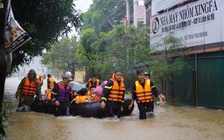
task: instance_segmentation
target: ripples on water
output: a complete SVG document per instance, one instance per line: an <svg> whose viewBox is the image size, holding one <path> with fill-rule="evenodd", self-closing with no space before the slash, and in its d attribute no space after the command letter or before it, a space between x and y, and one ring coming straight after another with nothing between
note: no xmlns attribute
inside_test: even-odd
<svg viewBox="0 0 224 140"><path fill-rule="evenodd" d="M78 116L74 117L54 117L53 115L33 112L25 113L12 111L8 121L9 125L6 131L8 136L6 139L13 140L48 140L52 139L57 140L104 140L128 140L126 139L135 140L146 140L150 139L163 140L202 140L206 139L211 140L224 140L224 110L212 110L204 108L178 107L168 106L165 107L155 106L155 117L147 120L138 120L138 110L136 106L131 116L126 116L116 120L112 120L108 118L99 119L95 118L83 118Z"/></svg>

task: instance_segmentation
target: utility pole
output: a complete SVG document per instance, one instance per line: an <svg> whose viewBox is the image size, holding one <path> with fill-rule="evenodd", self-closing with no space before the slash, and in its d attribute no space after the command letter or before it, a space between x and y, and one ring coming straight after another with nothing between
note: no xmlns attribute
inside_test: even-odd
<svg viewBox="0 0 224 140"><path fill-rule="evenodd" d="M138 13L137 8L138 4L138 0L133 0L133 7L134 11L133 18L134 25L137 29L137 15Z"/></svg>
<svg viewBox="0 0 224 140"><path fill-rule="evenodd" d="M144 3L144 24L146 27L146 14L147 10L146 9L146 5Z"/></svg>
<svg viewBox="0 0 224 140"><path fill-rule="evenodd" d="M127 26L131 25L130 24L130 0L126 0L126 16Z"/></svg>

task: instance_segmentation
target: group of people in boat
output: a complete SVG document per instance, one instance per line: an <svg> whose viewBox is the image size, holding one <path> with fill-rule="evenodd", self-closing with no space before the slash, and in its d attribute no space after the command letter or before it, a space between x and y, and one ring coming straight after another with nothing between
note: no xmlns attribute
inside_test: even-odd
<svg viewBox="0 0 224 140"><path fill-rule="evenodd" d="M100 80L94 75L91 76L88 81L85 88L80 89L79 91L75 91L71 89L70 82L73 81L71 72L66 72L63 76L62 81L56 83L49 73L47 81L48 86L45 92L45 100L48 100L55 104L56 108L54 115L56 116L65 115L70 115L70 111L69 108L70 104L88 102L100 100L100 106L108 111L108 117L116 117L120 119L123 108L125 89L124 79L121 70L116 70L112 75L110 79L100 84ZM164 105L163 99L166 99L161 93L160 94L153 83L150 79L150 74L145 72L139 69L136 74L137 74L137 79L133 85L133 89L131 92L131 96L132 100L129 106L130 110L133 106L135 100L139 110L139 119L147 119L147 112L153 112L154 106L154 100L153 96L158 97L160 101L160 105ZM41 79L44 76L36 78L36 74L35 70L31 69L27 75L27 76L22 79L19 85L16 93L16 97L19 101L17 111L30 111L35 94L37 99L41 100L41 86L43 84L43 78L41 84Z"/></svg>

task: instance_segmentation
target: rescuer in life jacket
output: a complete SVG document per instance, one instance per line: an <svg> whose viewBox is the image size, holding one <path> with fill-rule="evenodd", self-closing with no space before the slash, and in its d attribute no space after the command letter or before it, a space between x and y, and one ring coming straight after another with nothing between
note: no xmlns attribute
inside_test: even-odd
<svg viewBox="0 0 224 140"><path fill-rule="evenodd" d="M50 99L51 101L51 96L52 90L54 86L56 83L54 79L54 78L51 77L51 74L47 74L48 79L47 80L47 89L45 89L45 100L49 101Z"/></svg>
<svg viewBox="0 0 224 140"><path fill-rule="evenodd" d="M100 86L100 81L101 80L97 79L96 75L92 75L91 78L89 78L87 83L86 86L88 89L89 91L92 86L93 86L97 87Z"/></svg>
<svg viewBox="0 0 224 140"><path fill-rule="evenodd" d="M37 82L39 83L40 87L43 85L43 76L41 74L39 77L38 75Z"/></svg>
<svg viewBox="0 0 224 140"><path fill-rule="evenodd" d="M149 79L150 81L151 78L150 73L146 72L144 72L145 78L145 79ZM164 101L165 99L165 97L161 92L160 95L161 96Z"/></svg>
<svg viewBox="0 0 224 140"><path fill-rule="evenodd" d="M73 80L71 72L66 72L63 76L63 80L57 83L52 90L51 94L51 98L53 102L54 102L56 106L56 110L55 111L54 116L59 116L63 115L70 116L69 104L71 99L71 88L69 84L69 82Z"/></svg>
<svg viewBox="0 0 224 140"><path fill-rule="evenodd" d="M160 105L163 106L164 104L162 98L157 90L155 86L151 81L150 79L145 79L145 75L143 71L142 70L138 70L140 71L137 71L137 79L138 79L135 83L133 87L132 96L132 101L128 108L131 108L134 104L135 99L138 106L139 112L139 119L145 119L148 117L152 117L154 116L153 112L154 106L154 100L152 96L153 95L154 95L159 98L160 101Z"/></svg>
<svg viewBox="0 0 224 140"><path fill-rule="evenodd" d="M52 78L51 74L47 74L48 79L47 80L47 88L49 89L53 89L53 88L56 83L54 79L55 78Z"/></svg>
<svg viewBox="0 0 224 140"><path fill-rule="evenodd" d="M31 69L27 75L27 76L22 79L17 89L16 96L17 100L19 100L19 104L17 110L18 111L30 111L33 101L34 95L36 95L36 98L40 100L41 100L41 91L39 83L36 80L36 74L35 70Z"/></svg>
<svg viewBox="0 0 224 140"><path fill-rule="evenodd" d="M124 80L122 76L122 71L118 70L116 70L114 74L113 73L112 78L109 79L103 90L101 101L101 108L106 108L108 112L108 116L114 118L120 118L121 114L121 112L123 109L124 97L125 89Z"/></svg>

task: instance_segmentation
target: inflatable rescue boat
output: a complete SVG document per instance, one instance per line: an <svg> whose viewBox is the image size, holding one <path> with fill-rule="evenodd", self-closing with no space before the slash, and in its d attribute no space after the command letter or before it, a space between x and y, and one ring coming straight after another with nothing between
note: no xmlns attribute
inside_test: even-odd
<svg viewBox="0 0 224 140"><path fill-rule="evenodd" d="M107 115L107 111L106 109L102 109L100 105L100 100L98 101L89 102L81 103L74 103L70 105L70 114L74 116L90 117L101 118L106 117ZM32 107L32 110L36 112L40 112L54 114L55 108L55 106L53 102L51 101L44 101L34 100ZM130 98L125 98L124 101L123 107L123 111L121 112L122 116L127 116L131 114L134 108L134 106L130 109L128 108L129 104L130 106L131 100Z"/></svg>

